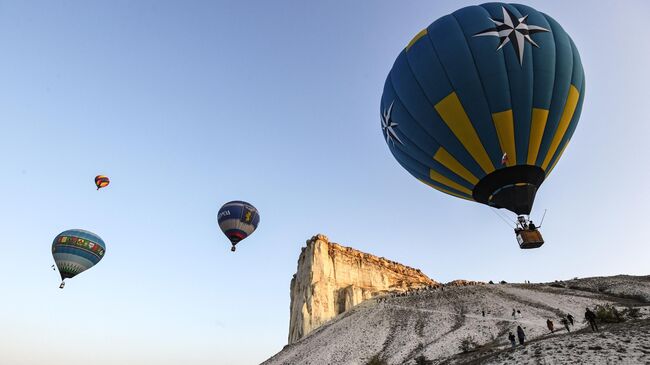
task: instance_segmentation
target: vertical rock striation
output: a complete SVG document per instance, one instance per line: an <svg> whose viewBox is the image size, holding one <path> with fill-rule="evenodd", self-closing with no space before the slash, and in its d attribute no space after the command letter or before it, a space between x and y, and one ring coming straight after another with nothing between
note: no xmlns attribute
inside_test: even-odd
<svg viewBox="0 0 650 365"><path fill-rule="evenodd" d="M326 236L319 234L308 240L299 257L297 271L291 282L290 325L288 343L294 343L332 318L369 298L391 292L400 292L439 284L417 270L386 259L362 252L330 242Z"/></svg>

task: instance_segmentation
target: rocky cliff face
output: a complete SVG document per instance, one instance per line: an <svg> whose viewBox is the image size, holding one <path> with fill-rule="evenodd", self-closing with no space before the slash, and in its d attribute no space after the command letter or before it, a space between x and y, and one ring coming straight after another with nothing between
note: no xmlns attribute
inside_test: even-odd
<svg viewBox="0 0 650 365"><path fill-rule="evenodd" d="M288 342L292 344L327 321L369 298L391 292L402 292L412 289L440 285L419 271L392 261L333 243L325 235L316 235L307 241L307 246L303 248L299 258L297 271L291 282L290 328Z"/></svg>

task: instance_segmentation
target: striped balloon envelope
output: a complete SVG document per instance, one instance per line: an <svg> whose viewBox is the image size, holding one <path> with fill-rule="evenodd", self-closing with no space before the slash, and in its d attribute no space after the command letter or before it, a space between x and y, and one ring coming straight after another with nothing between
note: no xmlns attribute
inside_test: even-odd
<svg viewBox="0 0 650 365"><path fill-rule="evenodd" d="M223 205L219 211L217 217L218 224L222 231L232 243L231 251L235 251L235 245L250 235L256 230L260 220L259 212L255 207L248 203L243 201L232 201Z"/></svg>
<svg viewBox="0 0 650 365"><path fill-rule="evenodd" d="M97 264L103 257L106 250L106 246L103 240L97 235L89 231L78 229L71 229L63 232L56 236L52 245L52 254L61 277L62 281L69 278L72 278ZM63 281L61 287L62 289L64 285Z"/></svg>
<svg viewBox="0 0 650 365"><path fill-rule="evenodd" d="M570 140L578 123L584 97L585 77L578 50L569 36L557 22L549 16L525 5L496 3L465 7L437 20L417 34L399 54L386 80L380 106L382 131L392 155L410 174L435 189L453 196L509 210L520 215L530 214L537 190L556 165Z"/></svg>
<svg viewBox="0 0 650 365"><path fill-rule="evenodd" d="M103 175L97 175L95 178L95 182L97 189L98 190L107 186L110 184L110 181L108 177Z"/></svg>

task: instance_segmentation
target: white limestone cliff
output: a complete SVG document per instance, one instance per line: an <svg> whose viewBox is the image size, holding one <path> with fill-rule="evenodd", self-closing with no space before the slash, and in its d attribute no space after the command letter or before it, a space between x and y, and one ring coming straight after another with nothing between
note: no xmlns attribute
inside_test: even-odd
<svg viewBox="0 0 650 365"><path fill-rule="evenodd" d="M407 290L440 285L417 270L395 262L330 242L326 236L319 234L308 240L299 257L297 271L292 280L290 293L291 297L290 313L289 344L294 343L329 320L358 304L372 297L392 292L403 292Z"/></svg>

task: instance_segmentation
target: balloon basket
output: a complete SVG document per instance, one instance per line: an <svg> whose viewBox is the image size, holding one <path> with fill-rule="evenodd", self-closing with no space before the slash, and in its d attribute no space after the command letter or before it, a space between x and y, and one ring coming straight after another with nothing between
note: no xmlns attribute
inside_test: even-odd
<svg viewBox="0 0 650 365"><path fill-rule="evenodd" d="M521 249L527 249L538 248L544 244L544 240L539 230L535 229L523 229L516 232L516 237L518 242Z"/></svg>

